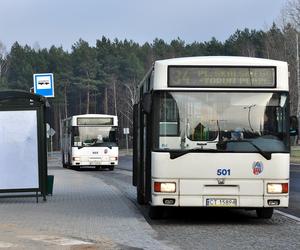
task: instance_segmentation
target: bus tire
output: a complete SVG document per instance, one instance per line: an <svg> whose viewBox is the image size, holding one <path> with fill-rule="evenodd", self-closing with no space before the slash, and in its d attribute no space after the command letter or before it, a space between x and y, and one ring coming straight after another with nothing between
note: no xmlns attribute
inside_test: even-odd
<svg viewBox="0 0 300 250"><path fill-rule="evenodd" d="M137 201L139 205L145 205L146 204L144 195L137 189Z"/></svg>
<svg viewBox="0 0 300 250"><path fill-rule="evenodd" d="M73 169L72 168L71 162L71 158L68 152L68 162L66 164L67 168Z"/></svg>
<svg viewBox="0 0 300 250"><path fill-rule="evenodd" d="M63 168L66 168L67 166L65 162L65 156L63 151L62 156L62 164Z"/></svg>
<svg viewBox="0 0 300 250"><path fill-rule="evenodd" d="M96 171L97 170L100 170L100 166L95 166Z"/></svg>
<svg viewBox="0 0 300 250"><path fill-rule="evenodd" d="M80 165L73 165L72 164L71 169L78 171L80 170Z"/></svg>
<svg viewBox="0 0 300 250"><path fill-rule="evenodd" d="M271 218L273 214L274 208L257 208L256 211L257 217L263 219L269 219Z"/></svg>
<svg viewBox="0 0 300 250"><path fill-rule="evenodd" d="M112 171L114 170L114 166L109 166L109 170Z"/></svg>
<svg viewBox="0 0 300 250"><path fill-rule="evenodd" d="M150 219L154 220L159 219L161 219L163 215L164 207L158 206L150 206L149 209L149 215Z"/></svg>

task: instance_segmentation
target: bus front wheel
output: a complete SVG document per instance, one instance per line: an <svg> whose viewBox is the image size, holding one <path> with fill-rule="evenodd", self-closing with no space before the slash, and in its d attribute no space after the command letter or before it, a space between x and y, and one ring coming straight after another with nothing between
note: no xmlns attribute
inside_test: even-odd
<svg viewBox="0 0 300 250"><path fill-rule="evenodd" d="M272 208L258 208L256 209L256 213L258 217L258 218L265 219L270 219L272 217L274 209Z"/></svg>
<svg viewBox="0 0 300 250"><path fill-rule="evenodd" d="M65 155L63 151L62 156L62 165L64 169L65 167L66 169L67 165L65 162Z"/></svg>

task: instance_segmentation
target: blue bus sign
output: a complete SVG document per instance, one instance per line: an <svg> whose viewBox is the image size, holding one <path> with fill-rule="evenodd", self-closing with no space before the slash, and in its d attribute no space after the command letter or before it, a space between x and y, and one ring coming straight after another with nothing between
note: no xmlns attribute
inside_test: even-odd
<svg viewBox="0 0 300 250"><path fill-rule="evenodd" d="M45 97L54 97L54 81L53 74L51 73L43 73L39 74L35 74L33 75L34 85L34 93L37 94L41 95Z"/></svg>

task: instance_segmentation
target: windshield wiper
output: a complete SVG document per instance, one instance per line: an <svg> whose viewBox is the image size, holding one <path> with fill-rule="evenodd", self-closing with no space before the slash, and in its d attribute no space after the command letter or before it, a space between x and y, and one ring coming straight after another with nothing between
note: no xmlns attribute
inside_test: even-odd
<svg viewBox="0 0 300 250"><path fill-rule="evenodd" d="M213 149L196 148L191 149L182 151L172 151L168 152L170 153L170 159L175 159L189 153L194 152L218 152L222 151L223 153L223 150Z"/></svg>
<svg viewBox="0 0 300 250"><path fill-rule="evenodd" d="M222 149L215 149L195 148L187 150L181 151L170 151L170 159L175 159L189 153L196 152L226 152L225 148L223 148L224 146L223 144ZM249 140L230 140L221 142L226 144L229 143L233 143L246 142L252 145L265 159L270 160L272 156L272 153L263 151L261 148L251 141ZM229 152L228 150L227 152Z"/></svg>
<svg viewBox="0 0 300 250"><path fill-rule="evenodd" d="M272 153L270 152L263 151L261 148L251 141L249 140L239 139L241 140L237 140L223 141L226 143L233 143L246 142L252 145L265 159L270 160L272 156Z"/></svg>

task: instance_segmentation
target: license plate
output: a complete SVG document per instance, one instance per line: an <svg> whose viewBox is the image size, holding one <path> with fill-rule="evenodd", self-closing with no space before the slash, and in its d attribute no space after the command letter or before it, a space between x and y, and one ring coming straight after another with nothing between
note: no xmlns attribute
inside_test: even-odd
<svg viewBox="0 0 300 250"><path fill-rule="evenodd" d="M94 165L101 165L101 161L93 161L89 164Z"/></svg>
<svg viewBox="0 0 300 250"><path fill-rule="evenodd" d="M237 206L237 200L235 199L226 199L212 198L208 198L210 199L206 199L206 206L213 207L233 207Z"/></svg>

